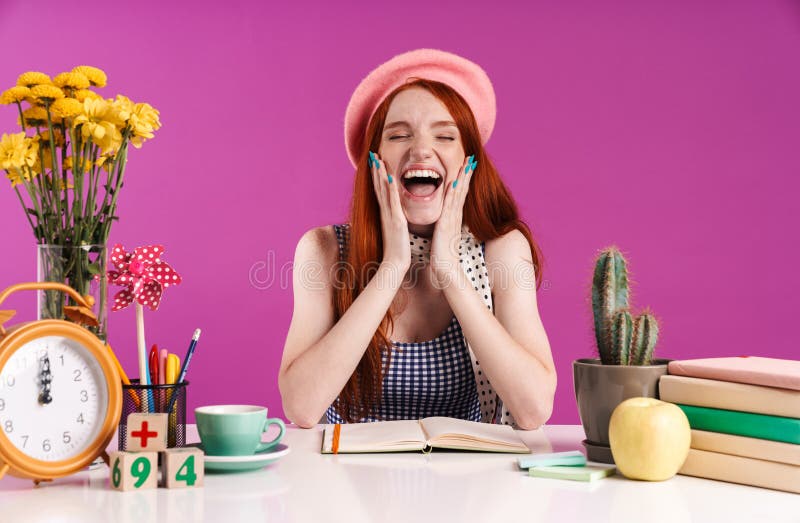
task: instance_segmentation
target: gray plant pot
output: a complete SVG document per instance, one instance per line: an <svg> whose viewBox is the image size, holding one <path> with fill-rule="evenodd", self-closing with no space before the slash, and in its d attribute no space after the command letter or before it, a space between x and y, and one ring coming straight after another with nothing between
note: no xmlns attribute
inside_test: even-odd
<svg viewBox="0 0 800 523"><path fill-rule="evenodd" d="M581 421L587 438L584 442L589 460L607 463L614 463L609 446L608 429L610 417L617 405L626 399L634 397L649 397L658 398L658 383L661 376L667 374L667 365L670 360L656 359L652 365L642 366L604 365L597 359L580 359L573 362L573 377L575 394Z"/></svg>

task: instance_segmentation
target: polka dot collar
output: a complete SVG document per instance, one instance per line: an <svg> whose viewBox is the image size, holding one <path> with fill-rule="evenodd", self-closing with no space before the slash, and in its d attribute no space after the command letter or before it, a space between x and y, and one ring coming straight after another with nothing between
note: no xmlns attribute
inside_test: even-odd
<svg viewBox="0 0 800 523"><path fill-rule="evenodd" d="M411 259L412 263L419 262L428 263L430 260L431 244L430 240L409 232L409 238L411 250Z"/></svg>

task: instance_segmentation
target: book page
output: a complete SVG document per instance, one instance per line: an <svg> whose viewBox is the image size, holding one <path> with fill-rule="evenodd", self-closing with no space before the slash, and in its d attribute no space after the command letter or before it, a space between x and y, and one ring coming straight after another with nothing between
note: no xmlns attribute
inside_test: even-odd
<svg viewBox="0 0 800 523"><path fill-rule="evenodd" d="M463 448L479 450L495 450L517 452L530 452L528 448L511 426L507 425L499 425L476 422L446 417L429 417L421 421L424 430L432 446L446 448Z"/></svg>
<svg viewBox="0 0 800 523"><path fill-rule="evenodd" d="M341 424L338 452L373 452L423 449L425 445L425 437L418 420L399 420L378 422ZM332 442L335 424L327 424L324 431L322 453L332 452Z"/></svg>

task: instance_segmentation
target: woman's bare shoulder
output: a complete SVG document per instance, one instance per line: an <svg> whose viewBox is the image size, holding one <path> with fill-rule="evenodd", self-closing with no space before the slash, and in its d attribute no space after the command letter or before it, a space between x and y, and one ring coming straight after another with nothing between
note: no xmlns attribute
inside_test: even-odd
<svg viewBox="0 0 800 523"><path fill-rule="evenodd" d="M520 258L527 259L531 259L531 250L526 238L520 230L515 228L500 236L486 241L485 246L485 255L487 263L492 262L514 261Z"/></svg>
<svg viewBox="0 0 800 523"><path fill-rule="evenodd" d="M532 255L530 247L524 234L518 229L514 229L498 237L485 241L485 262L487 266L487 275L492 293L506 287L507 282L521 274L526 274L532 265Z"/></svg>
<svg viewBox="0 0 800 523"><path fill-rule="evenodd" d="M311 228L303 234L298 243L295 255L295 261L314 261L328 265L335 263L338 259L339 246L336 233L332 224Z"/></svg>

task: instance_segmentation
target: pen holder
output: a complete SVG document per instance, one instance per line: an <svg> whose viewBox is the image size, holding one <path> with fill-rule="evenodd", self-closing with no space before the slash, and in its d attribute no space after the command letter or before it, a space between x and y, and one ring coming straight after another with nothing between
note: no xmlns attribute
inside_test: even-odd
<svg viewBox="0 0 800 523"><path fill-rule="evenodd" d="M128 415L134 413L166 413L169 406L176 394L174 404L168 418L167 448L184 447L186 443L186 398L188 381L174 384L162 385L140 385L138 379L131 380L131 385L123 384L123 403L121 417L118 430L118 450L125 450L127 435L127 423Z"/></svg>

